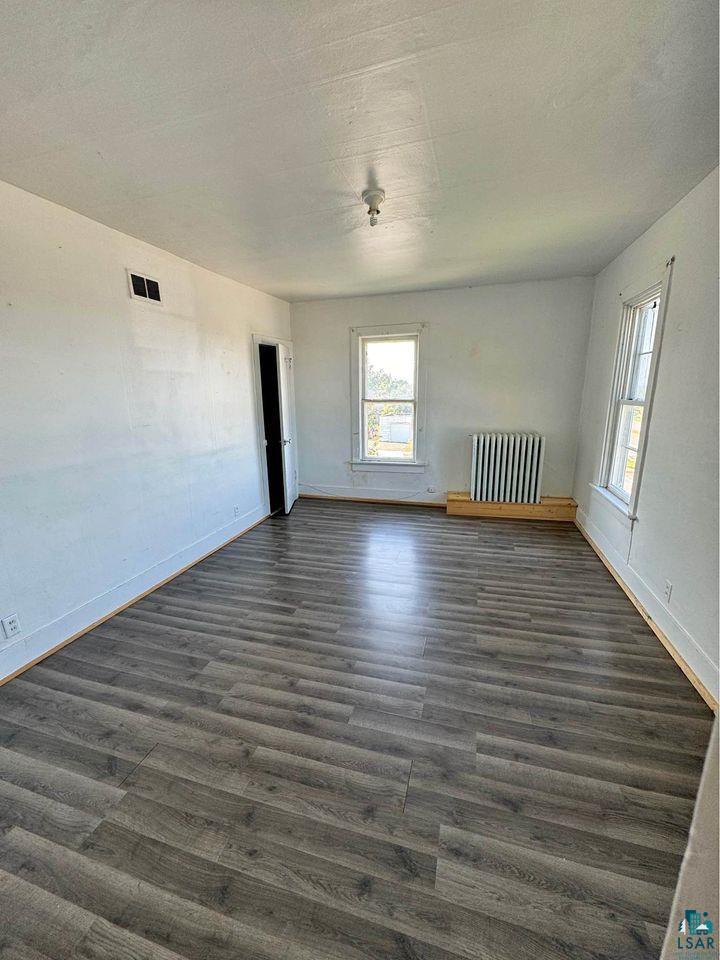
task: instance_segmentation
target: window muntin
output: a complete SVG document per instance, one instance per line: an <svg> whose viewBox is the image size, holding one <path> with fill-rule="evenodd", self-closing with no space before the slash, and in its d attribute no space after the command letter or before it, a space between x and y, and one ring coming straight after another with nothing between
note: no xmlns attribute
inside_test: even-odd
<svg viewBox="0 0 720 960"><path fill-rule="evenodd" d="M643 423L647 415L646 409L647 395L657 328L659 301L658 292L626 307L624 329L617 361L617 388L611 424L611 441L609 446L606 476L606 485L609 491L626 503L630 503L638 470Z"/></svg>
<svg viewBox="0 0 720 960"><path fill-rule="evenodd" d="M361 422L361 459L377 462L399 461L412 462L416 461L417 439L417 393L418 335L397 336L360 337L361 376L360 380Z"/></svg>

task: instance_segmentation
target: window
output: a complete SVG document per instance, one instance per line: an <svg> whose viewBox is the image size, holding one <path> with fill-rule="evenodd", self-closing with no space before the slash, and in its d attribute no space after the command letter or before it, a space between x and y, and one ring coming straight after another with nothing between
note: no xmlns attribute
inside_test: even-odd
<svg viewBox="0 0 720 960"><path fill-rule="evenodd" d="M628 513L634 515L642 463L645 436L650 413L650 404L659 344L662 284L658 284L624 304L623 319L616 360L611 402L608 416L601 482L608 492L628 506Z"/></svg>
<svg viewBox="0 0 720 960"><path fill-rule="evenodd" d="M417 336L407 336L402 338L384 337L361 337L362 365L362 458L370 460L415 461Z"/></svg>
<svg viewBox="0 0 720 960"><path fill-rule="evenodd" d="M419 348L421 327L401 324L387 327L371 327L352 330L354 408L353 413L353 462L360 468L391 467L414 469L422 466L419 455L419 436L421 432L419 409Z"/></svg>

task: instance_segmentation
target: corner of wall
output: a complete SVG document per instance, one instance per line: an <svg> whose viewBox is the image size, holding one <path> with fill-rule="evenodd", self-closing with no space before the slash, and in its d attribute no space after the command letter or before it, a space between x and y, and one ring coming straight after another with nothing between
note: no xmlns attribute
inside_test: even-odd
<svg viewBox="0 0 720 960"><path fill-rule="evenodd" d="M587 333L585 345L585 353L583 367L583 376L581 398L580 404L578 409L573 470L572 496L579 504L578 495L578 466L580 449L583 433L583 426L586 408L586 395L588 380L588 373L590 358L590 349L592 334L593 319L595 314L595 305L599 273L592 278L592 293L588 307L589 311L588 320L586 327Z"/></svg>

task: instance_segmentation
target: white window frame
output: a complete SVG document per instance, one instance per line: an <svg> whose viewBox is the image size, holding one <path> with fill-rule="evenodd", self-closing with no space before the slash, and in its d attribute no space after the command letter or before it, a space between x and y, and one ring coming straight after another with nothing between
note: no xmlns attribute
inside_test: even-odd
<svg viewBox="0 0 720 960"><path fill-rule="evenodd" d="M392 324L351 328L351 372L351 469L370 472L416 472L425 470L424 449L425 419L425 376L423 338L424 324ZM415 408L413 448L414 458L396 460L364 457L363 439L364 379L364 341L385 339L392 340L411 338L416 339L415 368L415 397L413 401Z"/></svg>
<svg viewBox="0 0 720 960"><path fill-rule="evenodd" d="M622 317L616 349L612 386L607 414L600 473L597 487L624 513L632 520L637 520L637 510L650 422L673 262L673 257L667 262L665 272L637 293L630 292L621 294L623 301ZM640 431L632 489L629 495L612 484L612 470L617 444L617 438L623 406L630 403L634 406L643 406L643 417ZM639 307L651 300L657 300L658 306L647 385L644 400L639 401L626 395L628 385L631 381L633 367L637 350Z"/></svg>

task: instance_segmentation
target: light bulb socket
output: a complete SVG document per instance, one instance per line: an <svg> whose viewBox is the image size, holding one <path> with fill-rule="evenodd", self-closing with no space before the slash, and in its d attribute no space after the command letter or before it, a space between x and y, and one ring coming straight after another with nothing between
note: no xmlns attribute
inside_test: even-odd
<svg viewBox="0 0 720 960"><path fill-rule="evenodd" d="M368 188L362 192L362 201L368 205L368 213L370 220L370 225L375 226L378 222L380 204L385 200L385 191L380 188Z"/></svg>

